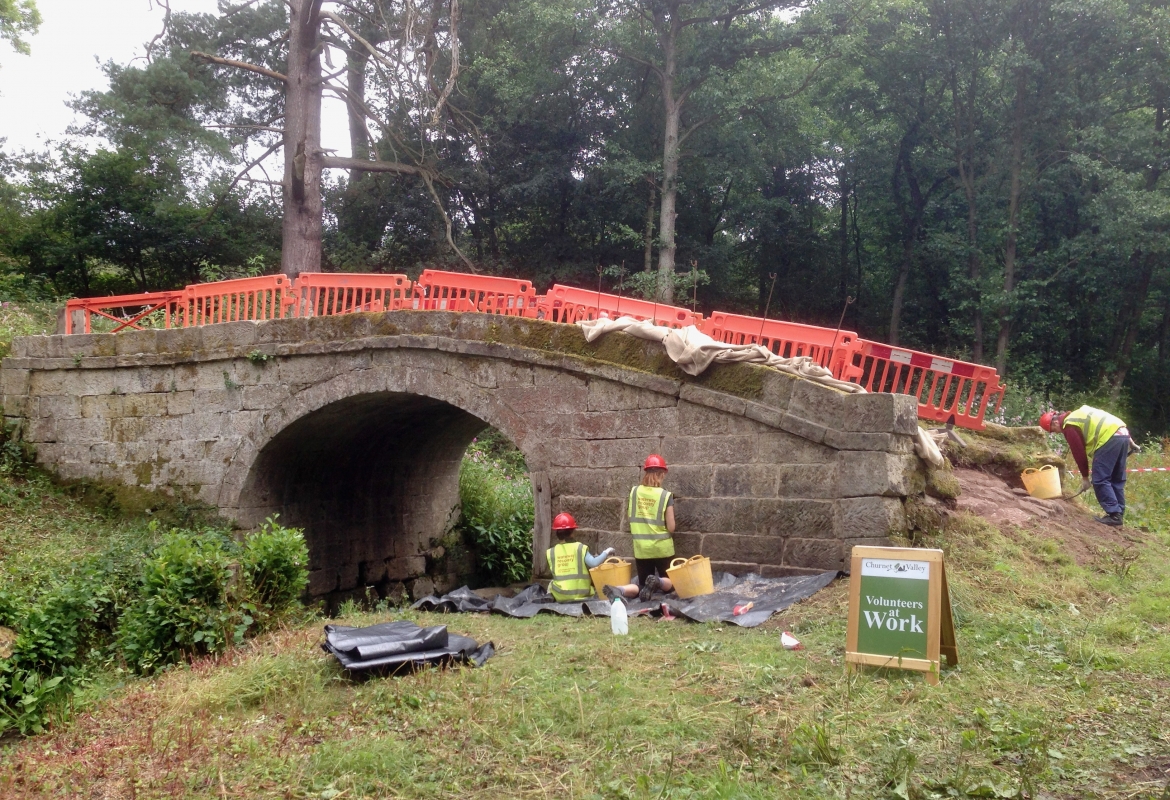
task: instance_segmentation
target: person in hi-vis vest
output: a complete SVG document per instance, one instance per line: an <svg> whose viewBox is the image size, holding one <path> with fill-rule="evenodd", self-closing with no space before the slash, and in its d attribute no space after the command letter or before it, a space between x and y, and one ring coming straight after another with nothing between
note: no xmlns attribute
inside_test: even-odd
<svg viewBox="0 0 1170 800"><path fill-rule="evenodd" d="M577 526L572 514L560 513L554 518L552 527L559 542L546 551L546 558L553 578L549 585L549 593L559 602L588 601L594 593L588 570L602 564L614 551L612 547L595 556L590 554L586 545L572 540Z"/></svg>
<svg viewBox="0 0 1170 800"><path fill-rule="evenodd" d="M1088 488L1090 471L1088 458L1092 459L1091 482L1096 498L1106 514L1096 520L1106 525L1123 526L1127 458L1130 449L1140 449L1133 445L1125 423L1119 418L1107 412L1085 405L1071 412L1046 412L1040 417L1039 424L1046 431L1063 433L1082 476L1082 491Z"/></svg>
<svg viewBox="0 0 1170 800"><path fill-rule="evenodd" d="M675 531L674 498L672 493L661 487L668 470L665 460L661 456L654 454L647 457L644 463L642 482L631 489L627 502L626 514L632 539L638 583L615 587L606 586L602 589L611 600L616 597L631 598L636 596L647 602L655 591L669 592L674 588L666 573L675 552L671 534Z"/></svg>

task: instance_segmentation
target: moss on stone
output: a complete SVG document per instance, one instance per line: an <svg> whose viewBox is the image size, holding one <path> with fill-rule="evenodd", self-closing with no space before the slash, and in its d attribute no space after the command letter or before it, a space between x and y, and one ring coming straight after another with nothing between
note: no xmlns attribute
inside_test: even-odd
<svg viewBox="0 0 1170 800"><path fill-rule="evenodd" d="M1051 464L1065 471L1067 467L1065 460L1049 448L1047 438L1039 428L1010 428L989 424L983 432L963 430L958 432L968 446L947 445L946 453L956 466L982 469L997 474L1016 485L1023 470Z"/></svg>
<svg viewBox="0 0 1170 800"><path fill-rule="evenodd" d="M714 364L703 373L694 381L707 388L752 400L761 398L764 393L764 382L768 368L750 364Z"/></svg>
<svg viewBox="0 0 1170 800"><path fill-rule="evenodd" d="M951 500L958 498L962 492L959 482L953 473L953 469L950 461L945 461L941 466L935 467L927 464L925 479L925 493L938 499Z"/></svg>
<svg viewBox="0 0 1170 800"><path fill-rule="evenodd" d="M158 491L135 486L89 480L58 481L68 493L85 504L110 517L128 519L149 517L165 527L188 527L204 525L224 525L225 521L219 517L215 509L200 503L186 501Z"/></svg>

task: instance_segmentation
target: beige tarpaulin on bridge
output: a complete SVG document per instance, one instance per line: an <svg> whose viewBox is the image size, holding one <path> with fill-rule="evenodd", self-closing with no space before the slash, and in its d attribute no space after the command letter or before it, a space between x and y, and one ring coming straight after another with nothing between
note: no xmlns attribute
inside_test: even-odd
<svg viewBox="0 0 1170 800"><path fill-rule="evenodd" d="M780 371L851 393L864 393L865 389L856 384L834 378L830 370L817 364L807 356L788 358L779 356L760 344L746 344L738 345L720 342L703 333L693 326L670 328L624 316L616 320L605 318L578 322L587 341L591 342L610 332L621 331L642 339L661 343L672 360L688 375L699 375L713 363L754 363L774 368ZM935 465L942 464L942 455L937 446L924 430L920 428L916 448L919 456Z"/></svg>

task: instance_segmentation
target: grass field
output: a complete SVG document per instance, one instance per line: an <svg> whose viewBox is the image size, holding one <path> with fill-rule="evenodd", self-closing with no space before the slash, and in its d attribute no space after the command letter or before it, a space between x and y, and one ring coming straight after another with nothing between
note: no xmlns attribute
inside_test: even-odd
<svg viewBox="0 0 1170 800"><path fill-rule="evenodd" d="M1151 475L1132 482L1132 503L1148 533L1134 531L1132 547L1104 549L1080 566L1045 531L996 530L976 518L958 519L933 544L947 550L962 663L933 688L917 676L882 670L848 675L843 666L845 585L842 581L757 629L632 619L630 637L612 638L605 619L444 616L401 611L347 616L346 625L406 618L494 641L500 653L479 670L429 670L403 677L352 681L318 648L323 620L311 616L233 651L150 679L132 678L114 664L97 665L71 710L49 734L3 744L0 797L504 797L637 798L681 797L906 798L956 797L1163 798L1170 761L1170 522L1167 476ZM107 521L46 486L8 481L0 518L0 541L6 566L55 563L113 536L135 541L142 523ZM791 653L779 647L779 630L793 630L807 649Z"/></svg>

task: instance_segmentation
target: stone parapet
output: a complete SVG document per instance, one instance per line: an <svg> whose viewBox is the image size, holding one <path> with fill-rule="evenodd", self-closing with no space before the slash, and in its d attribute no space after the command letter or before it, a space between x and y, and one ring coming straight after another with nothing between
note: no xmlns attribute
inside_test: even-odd
<svg viewBox="0 0 1170 800"><path fill-rule="evenodd" d="M309 319L230 323L187 329L19 338L0 372L4 412L45 465L63 476L141 486L211 505L246 527L273 513L308 530L313 593L346 592L362 584L408 583L421 576L458 519L458 470L463 450L481 428L494 426L521 448L536 485L548 486L547 509L574 513L584 541L630 554L622 507L645 454L658 451L672 465L667 484L677 495L679 553L703 552L721 563L750 565L759 571L842 568L848 543L879 539L904 530L903 498L922 492L922 471L912 449L917 423L915 399L907 396L850 394L755 365L718 365L697 378L683 374L656 344L615 333L589 344L575 326L490 315L402 311ZM547 524L537 524L536 550L547 547Z"/></svg>

